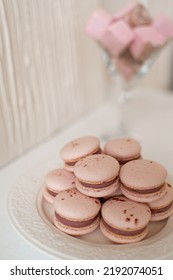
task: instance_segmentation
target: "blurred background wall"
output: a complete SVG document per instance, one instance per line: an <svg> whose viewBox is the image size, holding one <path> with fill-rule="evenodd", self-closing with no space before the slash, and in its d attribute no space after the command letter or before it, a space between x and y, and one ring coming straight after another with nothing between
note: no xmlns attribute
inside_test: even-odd
<svg viewBox="0 0 173 280"><path fill-rule="evenodd" d="M83 31L86 22L91 12L99 6L100 0L81 1L77 0L0 0L0 166L11 160L42 140L51 135L70 121L91 109L103 100L105 93L104 70L97 48L93 42L86 37Z"/></svg>
<svg viewBox="0 0 173 280"><path fill-rule="evenodd" d="M105 72L105 66L101 58L101 55L96 44L84 35L84 26L91 12L101 6L112 12L128 1L100 0L0 0L0 166L2 166L38 143L42 140L50 136L72 120L78 117L92 109L103 101L106 97L107 82ZM157 87L168 88L170 87L172 73L172 45L164 51L149 75L142 83ZM159 13L164 11L173 17L173 1L159 1L153 0L148 2L153 14Z"/></svg>

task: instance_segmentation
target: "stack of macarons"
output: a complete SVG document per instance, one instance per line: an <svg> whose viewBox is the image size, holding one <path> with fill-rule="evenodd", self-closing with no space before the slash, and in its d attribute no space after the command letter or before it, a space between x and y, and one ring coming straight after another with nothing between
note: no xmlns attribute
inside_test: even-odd
<svg viewBox="0 0 173 280"><path fill-rule="evenodd" d="M99 225L103 234L109 239L117 243L130 243L142 240L148 234L148 225L150 221L159 221L168 218L173 212L173 188L166 182L167 174L165 167L155 161L143 159L141 151L142 149L140 144L137 140L130 138L124 138L109 140L102 149L98 137L90 136L85 136L71 141L62 147L60 155L64 163L64 168L59 168L49 172L45 178L45 184L43 192L43 198L53 206L54 214L54 225L60 230L70 235L77 236L89 233L95 230Z"/></svg>
<svg viewBox="0 0 173 280"><path fill-rule="evenodd" d="M85 31L87 35L99 43L103 48L107 50L114 61L117 68L125 79L128 80L132 79L135 74L139 71L143 64L151 55L155 53L168 43L173 38L173 24L169 18L165 15L161 15L155 18L152 18L147 8L139 2L131 2L125 6L114 15L111 15L104 10L97 10L91 15L87 23Z"/></svg>

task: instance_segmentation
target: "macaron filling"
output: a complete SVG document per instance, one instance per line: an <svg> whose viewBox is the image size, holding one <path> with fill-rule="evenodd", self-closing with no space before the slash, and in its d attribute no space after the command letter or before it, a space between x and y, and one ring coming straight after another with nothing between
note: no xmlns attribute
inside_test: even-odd
<svg viewBox="0 0 173 280"><path fill-rule="evenodd" d="M85 227L90 225L98 218L98 214L96 217L86 220L82 221L75 221L69 220L63 217L56 212L55 211L55 216L59 221L61 223L66 226L78 228Z"/></svg>
<svg viewBox="0 0 173 280"><path fill-rule="evenodd" d="M54 197L59 193L57 192L52 191L47 188L48 189L46 189L49 194Z"/></svg>
<svg viewBox="0 0 173 280"><path fill-rule="evenodd" d="M123 188L131 192L142 194L148 194L157 192L162 189L164 185L162 185L158 187L147 189L143 190L139 189L135 189L135 190L131 188L126 186L123 184L122 183Z"/></svg>
<svg viewBox="0 0 173 280"><path fill-rule="evenodd" d="M152 208L154 209L150 208L151 210L151 214L157 214L167 211L173 206L173 202L168 205L164 207L160 208L154 208L156 209Z"/></svg>
<svg viewBox="0 0 173 280"><path fill-rule="evenodd" d="M97 184L86 183L79 180L80 184L85 187L88 188L100 189L108 187L115 183L117 179L117 177L109 181Z"/></svg>
<svg viewBox="0 0 173 280"><path fill-rule="evenodd" d="M102 222L106 229L116 234L127 236L135 236L141 233L145 230L147 226L144 227L139 229L130 231L128 229L127 231L125 230L115 228L111 226L107 223L106 223L104 219L102 219Z"/></svg>
<svg viewBox="0 0 173 280"><path fill-rule="evenodd" d="M134 156L130 158L125 159L123 160L117 157L115 157L113 158L117 159L120 164L124 164L131 160L136 160L141 159L141 155L137 156L136 157Z"/></svg>
<svg viewBox="0 0 173 280"><path fill-rule="evenodd" d="M69 166L73 166L82 158L78 159L75 161L65 161L65 164ZM101 148L99 146L99 149L90 154L84 156L94 155L97 154L101 154L102 152Z"/></svg>

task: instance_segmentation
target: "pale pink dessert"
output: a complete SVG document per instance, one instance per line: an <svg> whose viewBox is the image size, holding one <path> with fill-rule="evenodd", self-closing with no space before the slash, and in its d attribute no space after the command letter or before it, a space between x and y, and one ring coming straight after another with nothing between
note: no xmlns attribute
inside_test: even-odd
<svg viewBox="0 0 173 280"><path fill-rule="evenodd" d="M54 219L54 225L60 230L68 234L76 236L87 234L95 230L99 225L100 218L99 213L101 206L99 199L88 197L81 193L76 189L72 189L59 193L54 200L54 210L55 214Z"/></svg>
<svg viewBox="0 0 173 280"><path fill-rule="evenodd" d="M105 33L104 38L104 44L112 56L116 56L116 57L123 53L129 46L132 42L134 38L134 35L130 27L125 21L121 20L110 24Z"/></svg>
<svg viewBox="0 0 173 280"><path fill-rule="evenodd" d="M169 40L169 39L173 37L173 23L168 17L164 15L162 15L158 16L155 20L154 18L153 25L158 31L160 33L166 38Z"/></svg>
<svg viewBox="0 0 173 280"><path fill-rule="evenodd" d="M108 27L112 20L112 18L106 11L102 10L97 10L99 11L95 11L91 16L85 28L85 31L87 35L103 44L104 44L104 38L103 40L106 31Z"/></svg>
<svg viewBox="0 0 173 280"><path fill-rule="evenodd" d="M148 11L145 7L145 6L141 4L136 2L131 2L133 3L128 3L127 5L117 12L115 16L114 17L115 20L119 20L122 19L126 21L129 25L133 27L136 26L147 25L151 23L152 21L151 17Z"/></svg>
<svg viewBox="0 0 173 280"><path fill-rule="evenodd" d="M85 157L89 155L101 153L100 144L100 142L98 138L93 136L85 136L73 140L69 142L61 149L60 154L60 155L64 162L64 167L69 171L73 172L76 162Z"/></svg>
<svg viewBox="0 0 173 280"><path fill-rule="evenodd" d="M151 212L149 208L146 204L138 203L130 200L124 197L120 196L121 197L115 197L106 201L103 205L101 211L102 217L100 225L100 228L102 232L106 237L114 242L123 244L128 243L132 243L137 242L145 238L148 232L148 226L151 216Z"/></svg>
<svg viewBox="0 0 173 280"><path fill-rule="evenodd" d="M123 164L127 163L127 162L135 159L139 159L141 155L141 150L142 148L139 142L136 140L132 138L119 138L110 140L105 144L104 149L104 153L113 157L121 164Z"/></svg>
<svg viewBox="0 0 173 280"><path fill-rule="evenodd" d="M97 154L99 155L94 155L88 156L81 160L76 163L74 169L74 173L77 179L76 180L76 186L79 191L86 195L93 197L103 197L108 195L111 194L118 189L119 185L119 180L118 176L119 172L119 165L118 161L114 158L108 155L102 154L101 155Z"/></svg>
<svg viewBox="0 0 173 280"><path fill-rule="evenodd" d="M166 190L165 195L158 200L154 201L155 202L148 203L149 206L151 210L151 221L158 221L163 220L171 216L173 212L173 190L172 186L167 183L166 184Z"/></svg>
<svg viewBox="0 0 173 280"><path fill-rule="evenodd" d="M148 26L146 27L142 27L134 28L135 39L134 40L130 47L130 51L132 55L136 60L140 61L144 61L150 57L152 53L165 45L167 41L165 37L160 33L152 26Z"/></svg>
<svg viewBox="0 0 173 280"><path fill-rule="evenodd" d="M46 175L45 180L45 186L43 191L43 195L44 199L50 203L53 203L54 199L59 192L70 189L75 188L75 177L73 173L69 172L63 168L59 168L51 171Z"/></svg>
<svg viewBox="0 0 173 280"><path fill-rule="evenodd" d="M125 196L130 199L139 202L152 202L159 199L165 195L166 187L165 182L167 174L165 167L158 163L153 161L140 159L141 160L134 160L130 161L122 166L120 170L120 174L121 186L121 190L124 195Z"/></svg>

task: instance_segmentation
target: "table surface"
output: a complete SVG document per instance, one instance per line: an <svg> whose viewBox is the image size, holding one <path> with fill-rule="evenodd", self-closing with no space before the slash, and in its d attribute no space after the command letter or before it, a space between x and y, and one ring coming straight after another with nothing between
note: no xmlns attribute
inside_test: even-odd
<svg viewBox="0 0 173 280"><path fill-rule="evenodd" d="M10 192L16 181L22 174L44 162L51 160L57 157L58 162L59 152L62 146L71 140L84 135L95 135L101 137L111 131L115 136L110 137L120 137L117 134L117 127L120 119L120 115L116 105L112 99L102 104L101 104L94 110L72 122L56 134L6 166L0 170L0 182L1 186L0 207L0 226L1 230L0 237L0 259L52 259L46 253L41 251L21 237L13 226L9 218L8 211L8 199ZM129 136L133 135L138 138L142 145L142 153L143 157L157 161L163 164L167 169L170 176L170 181L173 174L172 168L173 164L173 102L173 94L156 89L147 88L135 90L132 100L123 106L123 112L129 128L130 133ZM106 140L101 138L102 146Z"/></svg>

